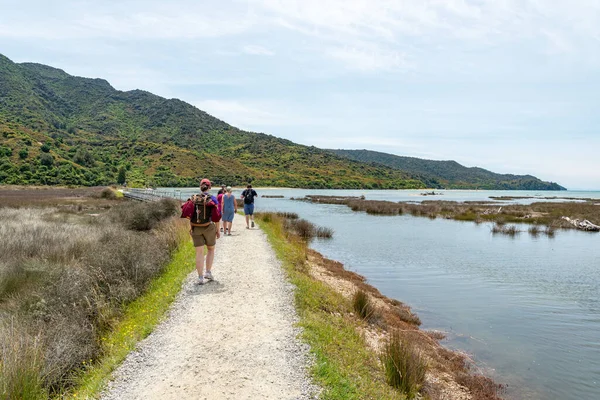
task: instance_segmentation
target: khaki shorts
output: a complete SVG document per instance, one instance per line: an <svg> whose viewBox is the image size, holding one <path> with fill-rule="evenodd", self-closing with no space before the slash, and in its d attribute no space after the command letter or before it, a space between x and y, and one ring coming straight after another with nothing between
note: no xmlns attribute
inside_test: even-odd
<svg viewBox="0 0 600 400"><path fill-rule="evenodd" d="M191 235L193 240L194 247L211 246L216 246L216 227L214 223L210 223L209 225L205 226L193 226Z"/></svg>

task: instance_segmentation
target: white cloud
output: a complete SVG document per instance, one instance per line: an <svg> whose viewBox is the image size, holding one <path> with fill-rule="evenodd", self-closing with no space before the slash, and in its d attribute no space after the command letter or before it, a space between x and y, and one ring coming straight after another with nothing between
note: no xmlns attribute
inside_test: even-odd
<svg viewBox="0 0 600 400"><path fill-rule="evenodd" d="M245 54L256 55L272 56L276 54L272 51L264 47L256 45L247 45L243 47L243 51Z"/></svg>
<svg viewBox="0 0 600 400"><path fill-rule="evenodd" d="M387 70L389 71L404 68L411 68L412 66L407 60L407 55L394 50L377 48L360 48L347 46L345 47L332 48L328 53L330 57L344 62L349 69L354 69L362 71L374 71Z"/></svg>
<svg viewBox="0 0 600 400"><path fill-rule="evenodd" d="M265 102L209 99L200 101L194 103L195 106L204 111L237 127L244 129L254 130L262 126L277 126L295 124L297 121L289 115L282 111L276 109L274 105Z"/></svg>
<svg viewBox="0 0 600 400"><path fill-rule="evenodd" d="M18 11L28 8L24 7L15 11L10 9L0 17L0 37L54 39L108 38L124 40L141 39L181 39L210 38L240 34L251 29L255 23L255 17L244 8L236 7L219 7L218 3L201 3L189 0L167 3L155 0L150 0L145 2L128 0L119 2L82 2L72 1L40 3L35 6L36 12L25 13L29 23L25 24L18 19L22 16ZM14 18L13 11L18 17Z"/></svg>

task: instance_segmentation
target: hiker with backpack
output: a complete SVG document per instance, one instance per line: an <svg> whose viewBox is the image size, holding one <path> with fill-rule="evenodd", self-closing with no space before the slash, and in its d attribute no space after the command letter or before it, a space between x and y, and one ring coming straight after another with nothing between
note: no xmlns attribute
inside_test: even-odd
<svg viewBox="0 0 600 400"><path fill-rule="evenodd" d="M202 285L208 280L213 280L212 269L215 252L216 239L220 237L220 233L215 225L221 218L220 210L216 198L208 193L211 187L211 182L207 179L202 179L200 186L201 193L192 197L192 199L184 204L182 208L182 217L190 219L190 231L196 252L196 267L198 274L198 284ZM208 247L206 257L204 257L204 246ZM204 264L206 264L206 271L204 271Z"/></svg>
<svg viewBox="0 0 600 400"><path fill-rule="evenodd" d="M251 219L251 226L253 229L255 225L253 216L254 210L254 199L257 195L256 191L253 190L251 184L247 184L247 189L242 192L241 196L244 202L244 211L246 222L246 229L250 229L249 223Z"/></svg>

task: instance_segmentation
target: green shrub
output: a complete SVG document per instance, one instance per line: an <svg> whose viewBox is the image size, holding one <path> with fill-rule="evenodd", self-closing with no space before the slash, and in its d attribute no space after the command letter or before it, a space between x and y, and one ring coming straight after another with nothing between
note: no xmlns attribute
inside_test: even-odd
<svg viewBox="0 0 600 400"><path fill-rule="evenodd" d="M53 156L47 153L41 153L40 156L40 162L42 165L50 167L53 166L54 162L54 160Z"/></svg>
<svg viewBox="0 0 600 400"><path fill-rule="evenodd" d="M393 332L384 347L380 357L385 370L388 383L399 390L406 395L408 399L414 399L418 394L424 384L427 365L423 355L409 342L403 339L399 332Z"/></svg>
<svg viewBox="0 0 600 400"><path fill-rule="evenodd" d="M25 149L21 149L18 154L20 159L25 159L27 158L29 154L28 155L28 150L24 148Z"/></svg>
<svg viewBox="0 0 600 400"><path fill-rule="evenodd" d="M12 156L13 152L11 148L0 146L0 157L8 157Z"/></svg>

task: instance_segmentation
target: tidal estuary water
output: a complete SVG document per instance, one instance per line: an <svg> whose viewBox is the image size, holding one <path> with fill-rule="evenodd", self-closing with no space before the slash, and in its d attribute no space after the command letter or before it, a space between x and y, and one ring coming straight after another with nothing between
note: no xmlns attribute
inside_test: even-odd
<svg viewBox="0 0 600 400"><path fill-rule="evenodd" d="M364 195L368 199L399 201L446 200L466 201L489 200L489 196L548 196L597 198L600 204L600 192L523 192L445 191L443 196L419 196L420 191L335 191L284 189L256 189L259 195L284 195L285 199L256 198L256 209L262 211L292 211L315 223L335 229L334 239L314 241L312 247L327 257L343 262L347 268L363 275L384 294L410 305L423 321L422 328L443 330L449 334L444 345L470 353L480 370L497 381L508 385L506 397L511 399L566 400L600 399L600 234L575 231L558 231L553 239L542 235L534 238L525 231L513 238L491 234L491 225L407 216L374 216L351 211L347 206L315 204L290 200L307 194L336 195ZM518 199L511 202L531 202L531 199Z"/></svg>

